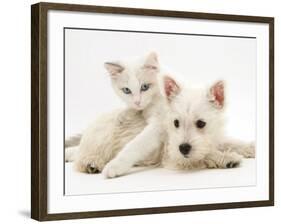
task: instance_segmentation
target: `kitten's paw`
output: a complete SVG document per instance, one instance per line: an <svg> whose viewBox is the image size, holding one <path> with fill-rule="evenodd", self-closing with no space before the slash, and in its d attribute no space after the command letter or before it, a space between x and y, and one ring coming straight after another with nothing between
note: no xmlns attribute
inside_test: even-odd
<svg viewBox="0 0 281 224"><path fill-rule="evenodd" d="M105 166L102 172L103 175L107 178L114 178L125 174L130 168L130 166L128 166L124 163L120 162L117 160L113 159Z"/></svg>
<svg viewBox="0 0 281 224"><path fill-rule="evenodd" d="M100 172L98 169L98 167L97 169L93 163L92 164L88 164L86 167L86 170L88 174L95 174Z"/></svg>
<svg viewBox="0 0 281 224"><path fill-rule="evenodd" d="M225 168L235 168L239 166L242 160L242 156L236 153L232 152L233 153L229 153L225 155L223 165L222 167Z"/></svg>

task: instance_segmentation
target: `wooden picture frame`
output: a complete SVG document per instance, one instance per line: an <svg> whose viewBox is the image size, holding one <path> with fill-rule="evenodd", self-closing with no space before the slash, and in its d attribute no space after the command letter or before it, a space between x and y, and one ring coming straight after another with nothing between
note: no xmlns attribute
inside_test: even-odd
<svg viewBox="0 0 281 224"><path fill-rule="evenodd" d="M32 120L31 125L32 142L31 153L31 187L31 218L41 221L67 219L72 219L132 215L179 212L220 209L249 207L270 206L274 206L274 18L270 17L231 15L203 13L176 11L170 11L146 9L128 8L110 7L83 5L48 3L38 3L31 6L31 57L32 61L31 66L31 116ZM219 21L248 23L267 24L269 28L269 93L269 159L268 200L245 201L239 202L189 205L139 208L93 211L74 212L64 213L49 213L48 209L48 110L48 57L47 53L48 47L48 11L61 11L85 13L100 13L114 15L146 16L155 17L190 19L195 19L213 21Z"/></svg>

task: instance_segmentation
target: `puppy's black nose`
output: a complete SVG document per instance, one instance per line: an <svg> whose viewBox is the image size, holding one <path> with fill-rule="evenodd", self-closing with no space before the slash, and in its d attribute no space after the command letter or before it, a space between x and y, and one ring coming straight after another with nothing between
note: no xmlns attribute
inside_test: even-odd
<svg viewBox="0 0 281 224"><path fill-rule="evenodd" d="M180 151L183 155L187 155L190 151L192 147L191 145L187 143L182 143L184 144L179 145L179 149Z"/></svg>

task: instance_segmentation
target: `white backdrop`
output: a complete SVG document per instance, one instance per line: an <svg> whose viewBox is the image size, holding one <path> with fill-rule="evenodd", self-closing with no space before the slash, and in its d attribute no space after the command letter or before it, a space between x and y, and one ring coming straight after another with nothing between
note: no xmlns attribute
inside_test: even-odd
<svg viewBox="0 0 281 224"><path fill-rule="evenodd" d="M81 13L63 13L54 11L49 13L48 46L48 55L49 59L48 64L49 101L48 110L48 186L49 199L48 208L51 213L71 211L87 211L95 208L100 210L112 208L146 207L159 206L178 205L182 203L183 198L181 193L174 191L167 192L160 196L161 192L152 195L146 199L140 194L130 194L125 197L116 195L115 199L110 195L99 195L98 200L96 195L91 195L72 198L67 197L63 197L63 170L60 169L63 158L63 150L59 150L63 145L63 127L62 118L63 112L62 107L64 99L62 88L64 79L62 75L63 67L63 39L61 38L63 33L63 27L71 27L69 26L91 28L93 27L115 29L149 30L153 31L166 32L168 27L169 32L186 32L210 34L256 36L258 45L257 66L258 97L259 101L257 105L259 115L257 136L263 136L257 140L257 184L249 188L245 191L239 188L235 188L234 192L230 192L233 188L226 190L225 194L219 189L220 199L226 201L254 200L267 198L267 187L268 165L267 167L268 157L267 148L268 108L267 110L268 94L268 79L266 74L268 74L268 34L267 36L268 29L267 25L262 25L221 22L215 21L202 21L187 19L176 19L170 20L159 18L145 18L133 16L126 16L116 15L112 16L96 15ZM186 195L186 203L190 203L194 197L193 203L201 203L201 198L205 202L216 202L219 200L214 191L210 194L210 189L204 189L204 191L196 192L189 191ZM93 201L99 200L99 204L88 203L90 196ZM253 171L252 176L246 179L253 179L255 176ZM146 190L149 190L151 186L147 186ZM131 196L135 200L128 200ZM73 186L73 184L69 184L66 186ZM240 54L245 54L243 50ZM229 63L230 67L234 63ZM79 68L75 71L80 72ZM109 205L108 200L112 202Z"/></svg>
<svg viewBox="0 0 281 224"><path fill-rule="evenodd" d="M1 198L0 207L2 212L0 219L3 223L38 223L29 218L30 212L30 90L30 4L38 1L28 1L15 0L1 3L4 9L0 16L1 18L0 23L2 28L0 46L1 46L0 57L2 63L0 67L1 72L0 93L2 107L0 120L1 124L0 130L3 156L3 158L0 164L2 181L0 194ZM117 217L111 218L60 221L54 221L53 223L120 223L141 223L152 222L159 223L184 223L188 222L196 224L207 222L210 223L227 223L231 224L244 223L267 223L269 219L278 220L281 218L281 205L280 207L281 196L279 191L281 182L280 173L281 168L280 163L276 159L276 206L246 209L235 209L185 213L149 215L143 216ZM151 8L222 13L251 15L276 16L275 36L277 41L280 39L281 29L280 2L272 0L265 1L247 0L230 0L226 1L216 0L192 0L183 2L182 0L165 1L161 0L148 1L140 0L136 1L128 0L110 0L106 1L100 0L68 0L69 3L92 4L130 7ZM276 87L276 116L275 120L276 128L276 158L280 158L281 155L278 149L280 148L280 120L278 114L281 114L281 105L280 103L281 89ZM276 54L276 61L280 61L281 45L277 42L275 46ZM280 83L280 65L276 62L276 78L275 83ZM56 2L66 2L66 0L56 0Z"/></svg>
<svg viewBox="0 0 281 224"><path fill-rule="evenodd" d="M244 38L163 34L140 33L118 32L106 31L66 29L65 34L65 100L66 136L80 132L91 123L94 118L101 113L110 111L115 108L123 105L118 97L114 94L110 84L110 79L103 66L104 61L118 60L124 58L147 55L152 50L158 53L159 57L160 63L166 66L178 76L180 80L186 81L186 85L199 85L204 87L209 84L221 78L226 81L226 92L227 109L226 114L228 118L227 131L229 135L252 141L255 139L256 105L256 39Z"/></svg>

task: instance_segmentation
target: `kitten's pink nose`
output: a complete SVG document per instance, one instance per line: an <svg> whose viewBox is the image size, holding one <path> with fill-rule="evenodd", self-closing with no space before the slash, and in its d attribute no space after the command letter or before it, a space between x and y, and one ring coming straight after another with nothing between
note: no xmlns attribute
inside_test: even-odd
<svg viewBox="0 0 281 224"><path fill-rule="evenodd" d="M135 95L133 98L133 102L136 106L140 106L141 100L141 99L140 95Z"/></svg>
<svg viewBox="0 0 281 224"><path fill-rule="evenodd" d="M138 106L140 105L140 101L134 101L134 104Z"/></svg>

